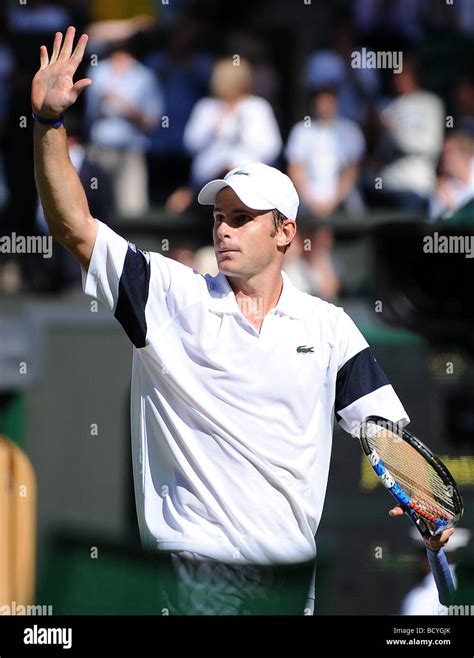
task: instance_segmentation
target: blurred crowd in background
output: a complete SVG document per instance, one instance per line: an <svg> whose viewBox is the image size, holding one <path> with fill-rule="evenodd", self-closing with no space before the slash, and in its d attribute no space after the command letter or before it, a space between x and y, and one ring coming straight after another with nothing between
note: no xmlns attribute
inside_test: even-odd
<svg viewBox="0 0 474 658"><path fill-rule="evenodd" d="M283 0L242 0L234 5L216 0L57 0L29 0L26 5L14 0L2 2L0 42L0 234L45 235L48 230L35 190L32 159L32 124L29 95L32 78L38 67L38 48L44 42L50 49L54 33L72 24L91 37L79 75L91 77L93 83L66 116L71 159L83 182L93 215L116 229L160 211L178 223L184 213L202 223L209 243L211 214L196 205L196 193L203 184L242 164L258 161L279 167L291 177L300 195L299 233L285 257L285 267L296 286L329 300L337 298L341 283L333 251L335 219L356 223L387 209L395 216L418 217L427 222L474 222L474 71L474 2L458 0L452 4L435 0L364 0L300 3ZM0 292L60 292L81 284L77 264L56 244L52 266L42 274L25 259L0 252ZM187 247L185 239L165 253L203 272L216 272L211 247ZM401 66L370 67L369 52L401 54ZM366 64L354 66L356 52Z"/></svg>

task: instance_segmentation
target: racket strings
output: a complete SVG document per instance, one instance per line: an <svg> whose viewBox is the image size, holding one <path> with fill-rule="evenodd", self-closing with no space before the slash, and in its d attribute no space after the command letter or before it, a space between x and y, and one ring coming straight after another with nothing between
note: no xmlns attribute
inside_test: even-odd
<svg viewBox="0 0 474 658"><path fill-rule="evenodd" d="M371 449L375 449L387 469L398 483L413 500L416 505L427 513L446 520L451 520L455 514L455 510L453 502L446 485L436 471L415 448L391 431L384 429L366 437Z"/></svg>

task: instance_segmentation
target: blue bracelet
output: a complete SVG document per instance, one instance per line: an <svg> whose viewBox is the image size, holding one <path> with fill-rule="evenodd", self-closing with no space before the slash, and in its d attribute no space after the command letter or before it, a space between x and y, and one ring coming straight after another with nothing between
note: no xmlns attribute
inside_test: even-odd
<svg viewBox="0 0 474 658"><path fill-rule="evenodd" d="M55 127L58 127L64 124L64 116L62 115L57 119L51 120L43 118L33 112L32 111L32 116L34 120L43 125L47 125Z"/></svg>

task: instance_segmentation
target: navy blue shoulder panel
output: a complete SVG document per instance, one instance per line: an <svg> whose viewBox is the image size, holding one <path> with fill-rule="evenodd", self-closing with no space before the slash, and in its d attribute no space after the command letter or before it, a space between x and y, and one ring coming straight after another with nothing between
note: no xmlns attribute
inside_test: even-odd
<svg viewBox="0 0 474 658"><path fill-rule="evenodd" d="M335 408L336 412L345 408L360 398L390 383L385 374L373 355L369 346L355 355L344 364L338 372L336 382L336 393ZM340 417L337 412L336 416L339 421Z"/></svg>
<svg viewBox="0 0 474 658"><path fill-rule="evenodd" d="M138 348L144 347L146 343L147 326L145 310L149 292L150 272L149 256L129 243L119 284L119 291L115 314L116 319L120 322L134 346Z"/></svg>

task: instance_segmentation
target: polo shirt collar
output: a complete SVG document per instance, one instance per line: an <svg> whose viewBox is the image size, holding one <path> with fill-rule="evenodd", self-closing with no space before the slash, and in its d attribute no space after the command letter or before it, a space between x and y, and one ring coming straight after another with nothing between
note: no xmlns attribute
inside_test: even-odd
<svg viewBox="0 0 474 658"><path fill-rule="evenodd" d="M222 314L241 314L234 292L231 287L226 276L220 272L214 277L209 277L207 280L210 297L209 307L211 311ZM303 310L301 300L302 292L294 287L290 279L286 273L282 270L283 287L277 304L273 310L293 318L300 319L303 315Z"/></svg>

